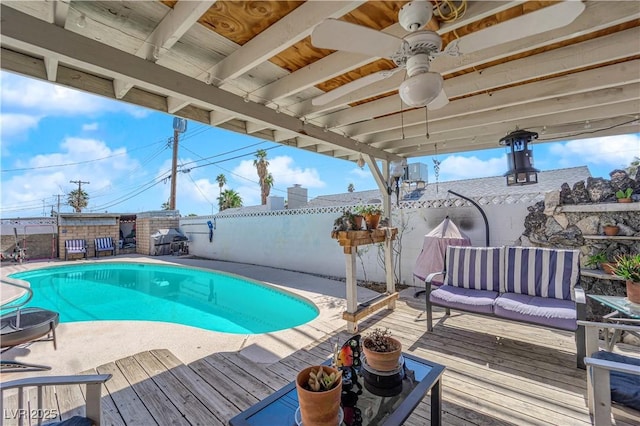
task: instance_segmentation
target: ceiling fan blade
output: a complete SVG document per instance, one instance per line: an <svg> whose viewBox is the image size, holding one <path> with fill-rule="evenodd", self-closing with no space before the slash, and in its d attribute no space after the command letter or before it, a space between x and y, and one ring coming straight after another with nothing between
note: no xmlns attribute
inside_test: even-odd
<svg viewBox="0 0 640 426"><path fill-rule="evenodd" d="M449 100L444 90L445 89L442 89L436 98L430 102L426 107L430 110L436 110L441 108L445 106L449 103Z"/></svg>
<svg viewBox="0 0 640 426"><path fill-rule="evenodd" d="M574 21L585 9L585 3L578 1L567 0L538 10L464 36L457 40L457 47L461 54L465 54L530 36L563 27Z"/></svg>
<svg viewBox="0 0 640 426"><path fill-rule="evenodd" d="M366 27L335 19L326 19L314 28L311 35L311 41L313 46L321 48L346 51L362 54L373 57L382 57L389 58L401 48L403 40L392 35Z"/></svg>
<svg viewBox="0 0 640 426"><path fill-rule="evenodd" d="M312 105L317 106L321 106L340 98L356 90L381 80L385 79L405 68L395 68L393 69L376 72L338 87L317 97L312 100Z"/></svg>

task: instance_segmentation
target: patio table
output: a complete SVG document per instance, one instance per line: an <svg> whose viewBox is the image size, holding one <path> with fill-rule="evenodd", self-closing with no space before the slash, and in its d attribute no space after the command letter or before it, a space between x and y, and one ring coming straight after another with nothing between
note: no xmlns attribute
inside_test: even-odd
<svg viewBox="0 0 640 426"><path fill-rule="evenodd" d="M430 390L431 396L431 425L441 425L441 378L445 370L444 366L409 354L403 353L405 364L405 376L401 393L395 396L384 397L375 395L368 391L364 385L364 378L358 373L358 381L362 386L361 393L357 393L358 388L354 386L347 392L343 387L342 402L345 420L341 425L350 426L393 426L402 424L409 416L424 397ZM295 426L296 422L294 418L298 403L295 381L294 380L262 401L252 406L230 420L230 426L270 426L274 425ZM362 420L356 422L357 412Z"/></svg>

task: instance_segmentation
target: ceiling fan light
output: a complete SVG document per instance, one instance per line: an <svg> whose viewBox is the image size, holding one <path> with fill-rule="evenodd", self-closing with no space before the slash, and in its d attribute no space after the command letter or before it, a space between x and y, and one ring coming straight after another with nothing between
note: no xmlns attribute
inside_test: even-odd
<svg viewBox="0 0 640 426"><path fill-rule="evenodd" d="M443 82L442 76L438 73L432 72L427 72L412 76L403 82L399 88L399 94L403 102L409 106L414 107L420 107L425 106L436 98L441 93Z"/></svg>

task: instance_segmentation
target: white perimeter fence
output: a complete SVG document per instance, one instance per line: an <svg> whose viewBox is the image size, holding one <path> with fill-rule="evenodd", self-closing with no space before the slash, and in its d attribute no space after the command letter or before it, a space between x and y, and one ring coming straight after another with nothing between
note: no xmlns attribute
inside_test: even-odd
<svg viewBox="0 0 640 426"><path fill-rule="evenodd" d="M180 228L189 238L189 253L204 258L253 264L336 277L345 277L345 256L337 241L330 237L334 221L348 206L340 206L230 214L220 213L213 216L182 217L180 221ZM423 244L424 236L448 216L469 236L474 246L485 246L485 223L479 210L467 201L456 197L439 200L402 202L399 208L394 205L392 213L392 225L399 228L399 237L395 246L401 255L397 257L396 273L397 282L413 284L412 271ZM490 238L489 246L513 244L524 231L524 220L528 212L527 207L545 199L542 193L481 197L473 200L484 210L488 220ZM381 245L369 245L358 248L357 268L358 278L381 282L385 280ZM207 221L216 225L210 242Z"/></svg>

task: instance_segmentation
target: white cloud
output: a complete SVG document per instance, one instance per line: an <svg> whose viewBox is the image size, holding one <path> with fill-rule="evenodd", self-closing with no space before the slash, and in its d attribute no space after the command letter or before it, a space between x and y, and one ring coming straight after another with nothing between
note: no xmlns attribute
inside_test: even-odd
<svg viewBox="0 0 640 426"><path fill-rule="evenodd" d="M490 158L486 160L479 159L475 156L469 157L465 157L458 155L451 155L442 160L440 167L440 180L444 181L455 180L460 180L474 178L496 176L503 174L507 163L505 155L495 158ZM435 181L435 176L430 176L430 180Z"/></svg>
<svg viewBox="0 0 640 426"><path fill-rule="evenodd" d="M567 167L588 164L607 166L614 168L623 168L628 166L632 159L636 156L640 156L640 134L624 135L574 140L567 142L550 144L549 149L549 153L554 156L558 165L562 167Z"/></svg>
<svg viewBox="0 0 640 426"><path fill-rule="evenodd" d="M91 182L83 186L90 195L89 209L103 205L123 194L114 190L119 184L133 185L142 183L130 174L140 166L136 160L131 159L124 148L112 150L103 141L70 137L61 143L59 152L39 155L12 165L16 168L24 167L31 169L19 174L14 174L10 177L3 176L3 188L1 196L2 211L5 216L24 216L22 212L29 208L41 211L43 202L47 205L56 203L56 194L64 194L78 187L74 184L70 184L71 179ZM103 160L83 163L86 160L108 157ZM64 167L49 168L48 166L66 164ZM66 202L66 195L61 197L62 204ZM70 211L68 206L61 211ZM51 209L47 206L46 213ZM102 212L107 208L101 208Z"/></svg>
<svg viewBox="0 0 640 426"><path fill-rule="evenodd" d="M98 129L98 123L96 122L92 122L94 123L88 123L83 125L82 128L83 131L94 131Z"/></svg>
<svg viewBox="0 0 640 426"><path fill-rule="evenodd" d="M6 113L3 112L0 116L0 127L3 140L10 137L26 135L29 130L37 127L41 117L28 114Z"/></svg>
<svg viewBox="0 0 640 426"><path fill-rule="evenodd" d="M151 111L119 101L111 100L91 94L51 83L32 79L3 72L0 75L0 94L3 104L3 110L36 112L41 115L54 116L94 115L106 112L125 112L137 118L146 117Z"/></svg>
<svg viewBox="0 0 640 426"><path fill-rule="evenodd" d="M369 167L363 168L356 167L352 169L349 172L350 175L353 175L359 179L371 179L372 175L368 168Z"/></svg>

